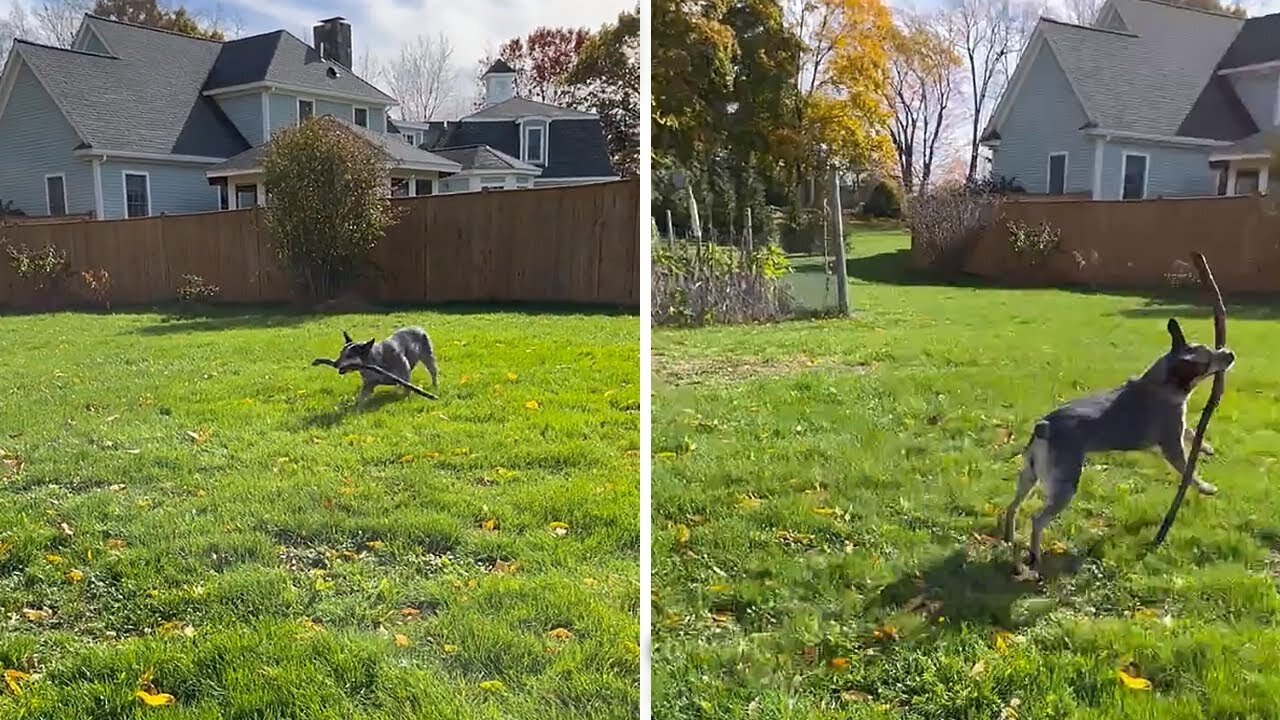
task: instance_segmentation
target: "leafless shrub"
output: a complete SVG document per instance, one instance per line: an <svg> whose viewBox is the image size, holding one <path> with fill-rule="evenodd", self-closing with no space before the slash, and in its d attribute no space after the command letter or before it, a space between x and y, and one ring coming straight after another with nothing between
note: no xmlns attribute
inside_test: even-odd
<svg viewBox="0 0 1280 720"><path fill-rule="evenodd" d="M795 304L782 277L791 270L787 258L776 245L767 245L749 255L734 248L711 245L701 246L686 245L653 247L652 318L654 325L698 326L715 323L735 324L783 320L793 315Z"/></svg>
<svg viewBox="0 0 1280 720"><path fill-rule="evenodd" d="M947 273L959 272L972 248L990 225L1000 205L1000 197L994 194L967 193L960 189L948 188L913 196L908 199L907 222L911 235L913 249L919 253L928 268Z"/></svg>
<svg viewBox="0 0 1280 720"><path fill-rule="evenodd" d="M1023 261L1032 266L1038 265L1059 250L1061 239L1060 232L1044 220L1034 225L1015 220L1007 221L1010 246Z"/></svg>

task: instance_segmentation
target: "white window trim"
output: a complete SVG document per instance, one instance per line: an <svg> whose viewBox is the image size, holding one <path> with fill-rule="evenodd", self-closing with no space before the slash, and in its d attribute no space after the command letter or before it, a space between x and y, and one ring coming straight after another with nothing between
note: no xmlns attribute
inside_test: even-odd
<svg viewBox="0 0 1280 720"><path fill-rule="evenodd" d="M63 210L65 215L70 215L70 210L67 195L66 177L64 173L54 173L44 175L44 180L46 199L46 214L52 217L51 197L49 193L49 189L48 180L55 177L60 178L62 182Z"/></svg>
<svg viewBox="0 0 1280 720"><path fill-rule="evenodd" d="M258 190L258 183L236 183L232 178L227 178L230 180L228 202L230 209L248 209L255 207L261 203L261 199ZM238 187L253 186L255 192L254 205L247 207L242 207L239 203L239 194Z"/></svg>
<svg viewBox="0 0 1280 720"><path fill-rule="evenodd" d="M415 133L411 132L406 133L401 129L400 134L401 141L405 143L417 148L416 137Z"/></svg>
<svg viewBox="0 0 1280 720"><path fill-rule="evenodd" d="M423 197L437 194L439 179L413 177L410 188L411 193L410 197ZM431 192L424 195L418 193L418 183L430 183Z"/></svg>
<svg viewBox="0 0 1280 720"><path fill-rule="evenodd" d="M388 197L413 197L414 185L415 178L408 176L391 176L389 181L388 192ZM406 190L407 194L403 196L394 196L396 181L404 181L406 185Z"/></svg>
<svg viewBox="0 0 1280 720"><path fill-rule="evenodd" d="M315 119L317 111L317 104L315 98L299 96L295 98L295 125L301 125L303 120L301 112L301 105L303 102L307 102L311 103L312 111L311 117Z"/></svg>
<svg viewBox="0 0 1280 720"><path fill-rule="evenodd" d="M547 140L549 133L549 123L541 125L522 125L522 161L536 166L547 167L547 156L548 144ZM540 159L536 161L529 159L529 133L535 129L541 130L541 138L540 147L541 155Z"/></svg>
<svg viewBox="0 0 1280 720"><path fill-rule="evenodd" d="M1069 154L1067 151L1056 151L1048 153L1047 159L1046 178L1046 195L1051 194L1052 180L1052 159L1057 156L1063 156L1062 195L1067 195L1067 185Z"/></svg>
<svg viewBox="0 0 1280 720"><path fill-rule="evenodd" d="M352 105L352 120L353 124L359 125L356 120L356 110L364 110L366 114L366 123L363 127L370 129L372 115L368 106L358 106Z"/></svg>
<svg viewBox="0 0 1280 720"><path fill-rule="evenodd" d="M1124 193L1125 177L1127 174L1128 157L1140 157L1144 159L1144 170L1142 194L1140 198L1133 198L1143 200L1147 199L1148 193L1150 170L1150 155L1146 153L1142 153L1130 151L1124 151L1122 155L1122 160L1119 192L1118 196L1120 200L1125 200Z"/></svg>
<svg viewBox="0 0 1280 720"><path fill-rule="evenodd" d="M150 179L149 172L132 170L121 170L122 181L123 215L124 219L136 219L136 217L151 217L153 213L153 205L151 193ZM127 181L128 176L140 176L145 179L146 195L146 214L141 216L130 217L129 212L129 207Z"/></svg>

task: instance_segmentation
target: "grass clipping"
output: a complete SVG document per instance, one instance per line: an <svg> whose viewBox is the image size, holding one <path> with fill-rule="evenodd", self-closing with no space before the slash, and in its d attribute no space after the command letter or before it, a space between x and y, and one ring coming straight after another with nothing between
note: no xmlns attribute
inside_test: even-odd
<svg viewBox="0 0 1280 720"><path fill-rule="evenodd" d="M1183 477L1172 504L1163 521L1154 540L1154 544L1157 548L1162 544L1173 524L1193 478L1207 428L1212 415L1219 404L1225 388L1225 371L1220 371L1215 373L1210 395L1200 417L1190 449ZM1225 305L1204 255L1200 253L1193 253L1192 258L1202 285L1210 291L1213 303L1215 347L1222 350L1226 343L1226 314Z"/></svg>

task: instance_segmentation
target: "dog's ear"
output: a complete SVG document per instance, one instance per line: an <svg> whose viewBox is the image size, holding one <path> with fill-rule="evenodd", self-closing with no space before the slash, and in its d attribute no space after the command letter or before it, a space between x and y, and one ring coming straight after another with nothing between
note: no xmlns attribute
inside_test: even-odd
<svg viewBox="0 0 1280 720"><path fill-rule="evenodd" d="M353 340L346 330L344 329L342 332L345 343L349 344L353 342Z"/></svg>
<svg viewBox="0 0 1280 720"><path fill-rule="evenodd" d="M372 348L376 341L376 338L371 338L370 340L360 345L360 353L368 353Z"/></svg>
<svg viewBox="0 0 1280 720"><path fill-rule="evenodd" d="M1167 325L1168 331L1171 337L1171 350L1175 351L1185 347L1187 343L1179 324L1176 319L1170 318Z"/></svg>

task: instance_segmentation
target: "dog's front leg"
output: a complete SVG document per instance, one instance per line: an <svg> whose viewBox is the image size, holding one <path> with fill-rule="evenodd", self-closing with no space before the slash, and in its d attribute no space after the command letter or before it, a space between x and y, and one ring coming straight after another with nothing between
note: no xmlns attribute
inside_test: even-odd
<svg viewBox="0 0 1280 720"><path fill-rule="evenodd" d="M357 408L364 408L369 400L376 385L375 383L366 382L362 386L357 398L356 404Z"/></svg>
<svg viewBox="0 0 1280 720"><path fill-rule="evenodd" d="M1161 443L1161 449L1165 458L1178 474L1179 481L1185 473L1187 462L1187 449L1183 446L1181 437L1174 439L1169 439ZM1197 476L1193 476L1193 481L1196 485L1198 492L1207 496L1216 494L1218 488Z"/></svg>
<svg viewBox="0 0 1280 720"><path fill-rule="evenodd" d="M1186 452L1189 453L1191 444L1193 443L1195 431L1190 426L1184 426L1183 435L1183 441L1185 444ZM1202 441L1201 448L1202 453L1207 456L1211 456L1215 454L1214 450L1207 439Z"/></svg>

